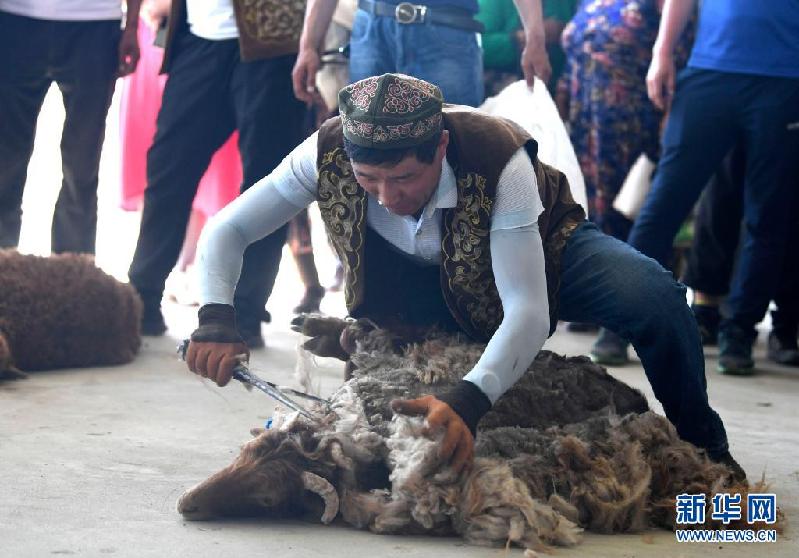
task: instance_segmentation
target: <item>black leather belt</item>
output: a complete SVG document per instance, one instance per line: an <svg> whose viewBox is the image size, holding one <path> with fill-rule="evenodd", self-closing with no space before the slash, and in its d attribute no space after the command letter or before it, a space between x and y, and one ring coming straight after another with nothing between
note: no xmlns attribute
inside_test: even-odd
<svg viewBox="0 0 799 558"><path fill-rule="evenodd" d="M397 4L392 4L375 0L358 0L358 8L377 16L391 17L401 24L418 24L431 23L474 32L484 32L484 27L482 23L474 19L469 12L454 8L432 7L405 2Z"/></svg>

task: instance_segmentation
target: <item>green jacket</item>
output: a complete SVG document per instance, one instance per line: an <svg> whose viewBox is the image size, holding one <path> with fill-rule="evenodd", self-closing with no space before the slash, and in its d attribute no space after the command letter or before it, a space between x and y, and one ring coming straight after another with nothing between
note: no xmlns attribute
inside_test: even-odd
<svg viewBox="0 0 799 558"><path fill-rule="evenodd" d="M478 0L479 12L476 17L485 27L482 37L484 68L513 72L519 70L520 52L513 37L514 32L521 28L521 22L515 6L512 0Z"/></svg>
<svg viewBox="0 0 799 558"><path fill-rule="evenodd" d="M485 68L507 72L518 72L520 64L520 51L513 36L516 30L521 29L521 22L513 0L478 0L479 10L476 18L484 24L485 30L482 36L482 42ZM572 18L580 0L543 0L543 19L554 19L565 24ZM552 83L556 82L563 69L566 57L558 43L547 48L553 72Z"/></svg>

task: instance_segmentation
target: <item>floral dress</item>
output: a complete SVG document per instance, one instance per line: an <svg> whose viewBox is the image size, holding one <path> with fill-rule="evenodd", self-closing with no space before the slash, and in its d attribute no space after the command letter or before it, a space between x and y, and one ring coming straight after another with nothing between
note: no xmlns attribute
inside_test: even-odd
<svg viewBox="0 0 799 558"><path fill-rule="evenodd" d="M568 94L570 135L584 175L589 205L589 217L606 233L625 240L633 223L611 207L631 166L643 152L656 161L661 114L647 97L645 80L660 19L658 0L583 0L575 15L563 31L562 42L568 59L560 88Z"/></svg>

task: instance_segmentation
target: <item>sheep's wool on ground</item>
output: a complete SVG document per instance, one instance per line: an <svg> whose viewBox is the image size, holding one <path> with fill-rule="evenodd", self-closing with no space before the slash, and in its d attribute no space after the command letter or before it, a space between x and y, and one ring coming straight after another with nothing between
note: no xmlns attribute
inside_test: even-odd
<svg viewBox="0 0 799 558"><path fill-rule="evenodd" d="M354 376L332 395L330 408L317 408L319 419L311 421L295 413L276 412L271 430L260 429L231 465L183 495L177 507L188 520L254 513L314 517L326 523L338 518L351 525L381 533L458 534L472 544L501 546L511 543L535 552L551 545L569 546L578 543L583 528L602 533L631 532L654 526L674 528L674 496L684 492L746 491L748 486L735 485L726 466L710 462L701 450L681 440L668 420L650 411L644 397L584 357L566 358L543 351L516 385L499 400L479 424L473 467L457 476L437 459L441 436L423 437L424 419L392 414L391 400L442 393L479 359L483 346L432 332L402 342L399 336L361 323L322 318L303 329L312 333L311 346L328 348L340 340L357 368Z"/></svg>

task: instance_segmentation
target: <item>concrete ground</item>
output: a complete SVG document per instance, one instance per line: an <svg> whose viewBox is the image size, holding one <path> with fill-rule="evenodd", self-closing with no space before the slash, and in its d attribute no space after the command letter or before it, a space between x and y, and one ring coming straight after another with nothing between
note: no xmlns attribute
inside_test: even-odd
<svg viewBox="0 0 799 558"><path fill-rule="evenodd" d="M272 402L259 392L249 393L235 385L221 390L192 376L174 355L177 342L191 332L195 309L167 304L168 336L146 339L139 358L126 366L34 373L25 381L0 383L0 557L37 557L53 555L142 557L227 556L423 557L521 556L521 551L470 547L457 539L379 536L341 526L251 520L199 523L184 522L174 508L180 493L232 461L251 427L261 425L271 415ZM799 370L776 366L764 360L762 340L756 349L758 374L750 378L725 377L714 373L716 350L706 351L710 400L726 423L733 453L753 479L765 474L789 523L775 544L678 544L672 532L658 531L622 536L587 535L583 544L573 549L553 549L554 556L770 556L798 556L799 544L791 523L799 515ZM276 321L264 328L269 347L252 355L253 370L279 384L292 384L298 335L288 329L289 310L302 294L291 262L285 262L269 307ZM135 234L135 217L113 217L110 173L107 169L101 184L101 234L104 239L98 251L98 263L112 274L123 277L132 249L131 234ZM42 194L26 192L26 220L22 246L29 252L46 252L48 211L35 202ZM545 347L569 355L586 354L594 338L560 330ZM321 360L317 373L322 394L330 393L342 380L340 364ZM638 362L610 371L618 378L644 391L655 402ZM322 310L339 315L343 307L340 293L326 298ZM60 170L37 145L37 160L48 161L50 184ZM113 145L104 156L105 169L113 168ZM328 255L320 255L325 278L330 270ZM58 115L57 103L48 98L49 110ZM36 178L43 168L32 164ZM107 232L111 221L120 229ZM43 150L57 150L57 141ZM40 235L31 233L39 225Z"/></svg>

